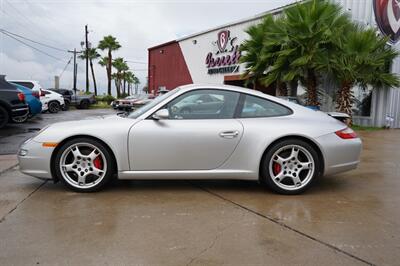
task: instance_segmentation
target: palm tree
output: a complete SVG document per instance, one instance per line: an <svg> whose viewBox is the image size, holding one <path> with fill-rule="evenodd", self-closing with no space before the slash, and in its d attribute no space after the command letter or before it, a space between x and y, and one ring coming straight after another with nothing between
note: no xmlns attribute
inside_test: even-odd
<svg viewBox="0 0 400 266"><path fill-rule="evenodd" d="M135 94L139 93L138 92L138 87L140 83L140 81L138 77L134 76L133 79L133 83L135 86Z"/></svg>
<svg viewBox="0 0 400 266"><path fill-rule="evenodd" d="M104 57L108 59L107 67L106 68L107 72L108 84L108 95L111 95L111 82L112 76L111 78L112 72L112 51L118 50L121 46L114 36L109 35L102 38L104 39L99 42L98 48L102 50L107 50L108 52L108 57Z"/></svg>
<svg viewBox="0 0 400 266"><path fill-rule="evenodd" d="M354 30L343 35L342 41L336 53L331 58L330 63L332 67L332 73L336 79L339 85L336 100L337 110L346 113L351 116L354 97L352 93L352 88L357 85L364 87L371 86L376 88L391 87L396 87L400 85L399 77L389 71L389 64L398 56L398 52L387 44L388 38L377 36L375 30L371 29L365 29L359 26L354 28Z"/></svg>
<svg viewBox="0 0 400 266"><path fill-rule="evenodd" d="M117 97L120 97L121 93L121 88L122 82L124 78L124 73L129 70L129 68L127 64L124 60L123 58L119 57L120 58L116 58L113 62L112 65L117 71L117 72L115 76L116 83ZM125 90L124 93L125 95Z"/></svg>
<svg viewBox="0 0 400 266"><path fill-rule="evenodd" d="M241 62L245 64L244 78L245 76L249 82L253 83L254 89L261 80L262 85L269 86L274 83L276 83L278 94L283 96L287 96L287 88L283 78L283 72L279 72L278 76L269 75L267 79L265 74L269 65L270 67L275 61L277 53L282 49L281 44L279 43L272 44L268 46L264 45L265 44L267 32L271 32L277 24L281 23L281 19L276 21L272 15L268 15L263 19L262 23L255 25L249 27L245 32L251 37L241 45L241 51L245 53L241 58Z"/></svg>
<svg viewBox="0 0 400 266"><path fill-rule="evenodd" d="M298 80L305 86L307 94L307 105L318 106L320 105L318 98L318 79L320 75L325 69L329 68L329 58L336 45L337 41L341 35L352 23L348 15L344 14L339 5L323 0L312 0L287 9L283 12L282 16L271 17L267 17L264 22L258 25L260 31L265 31L262 49L254 47L254 51L259 51L261 60L255 58L261 65L254 65L258 73L263 73L262 81L267 85L277 81L278 87L285 82L290 82L294 80ZM268 21L269 25L263 25Z"/></svg>
<svg viewBox="0 0 400 266"><path fill-rule="evenodd" d="M131 85L134 84L136 76L135 78L135 75L130 71L126 71L124 74L124 83L126 82L128 85L127 93L130 95L132 93L131 89ZM125 85L124 86L125 88Z"/></svg>
<svg viewBox="0 0 400 266"><path fill-rule="evenodd" d="M99 58L100 56L100 54L98 53L96 48L90 48L86 50L79 56L80 59L85 60L86 58L86 54L88 54L88 57L90 65L92 76L94 87L94 93L97 97L97 87L94 70L93 65L93 60L95 60Z"/></svg>

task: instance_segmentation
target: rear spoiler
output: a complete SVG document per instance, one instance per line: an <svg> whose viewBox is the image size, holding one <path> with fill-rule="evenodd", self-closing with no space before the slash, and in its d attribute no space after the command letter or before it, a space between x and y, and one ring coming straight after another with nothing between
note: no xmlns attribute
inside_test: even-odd
<svg viewBox="0 0 400 266"><path fill-rule="evenodd" d="M327 112L328 115L346 124L348 124L350 122L351 118L348 114L339 112Z"/></svg>

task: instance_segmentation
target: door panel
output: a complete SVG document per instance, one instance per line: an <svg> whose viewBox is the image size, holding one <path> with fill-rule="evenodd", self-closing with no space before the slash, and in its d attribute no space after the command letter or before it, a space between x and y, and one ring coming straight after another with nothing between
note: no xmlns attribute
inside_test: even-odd
<svg viewBox="0 0 400 266"><path fill-rule="evenodd" d="M130 166L131 170L209 170L217 168L225 162L233 152L242 137L243 132L243 128L241 123L234 119L176 120L158 120L144 120L134 125L130 132L129 139L129 152Z"/></svg>

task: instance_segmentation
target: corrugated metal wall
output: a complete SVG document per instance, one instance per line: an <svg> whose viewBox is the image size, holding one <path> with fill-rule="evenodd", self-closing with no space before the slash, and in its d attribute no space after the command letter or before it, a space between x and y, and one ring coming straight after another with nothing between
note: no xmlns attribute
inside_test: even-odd
<svg viewBox="0 0 400 266"><path fill-rule="evenodd" d="M400 88L392 88L390 89L377 89L373 91L372 104L371 117L354 117L354 122L357 124L369 126L388 126L387 117L392 117L394 121L389 123L390 127L396 128L400 128ZM372 0L334 0L341 4L345 10L351 13L352 18L356 21L375 28L378 32L379 30L376 24ZM400 58L397 58L393 63L392 68L392 72L400 74ZM395 46L400 52L400 41Z"/></svg>

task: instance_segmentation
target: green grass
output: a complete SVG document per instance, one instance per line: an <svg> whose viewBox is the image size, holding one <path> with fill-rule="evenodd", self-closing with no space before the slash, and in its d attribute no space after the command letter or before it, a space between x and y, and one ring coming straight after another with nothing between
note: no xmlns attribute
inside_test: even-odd
<svg viewBox="0 0 400 266"><path fill-rule="evenodd" d="M110 105L106 102L99 101L95 104L91 104L89 108L90 109L107 109L111 108L111 105Z"/></svg>
<svg viewBox="0 0 400 266"><path fill-rule="evenodd" d="M382 130L385 128L381 127L376 127L366 126L352 125L351 128L356 131L375 131Z"/></svg>

